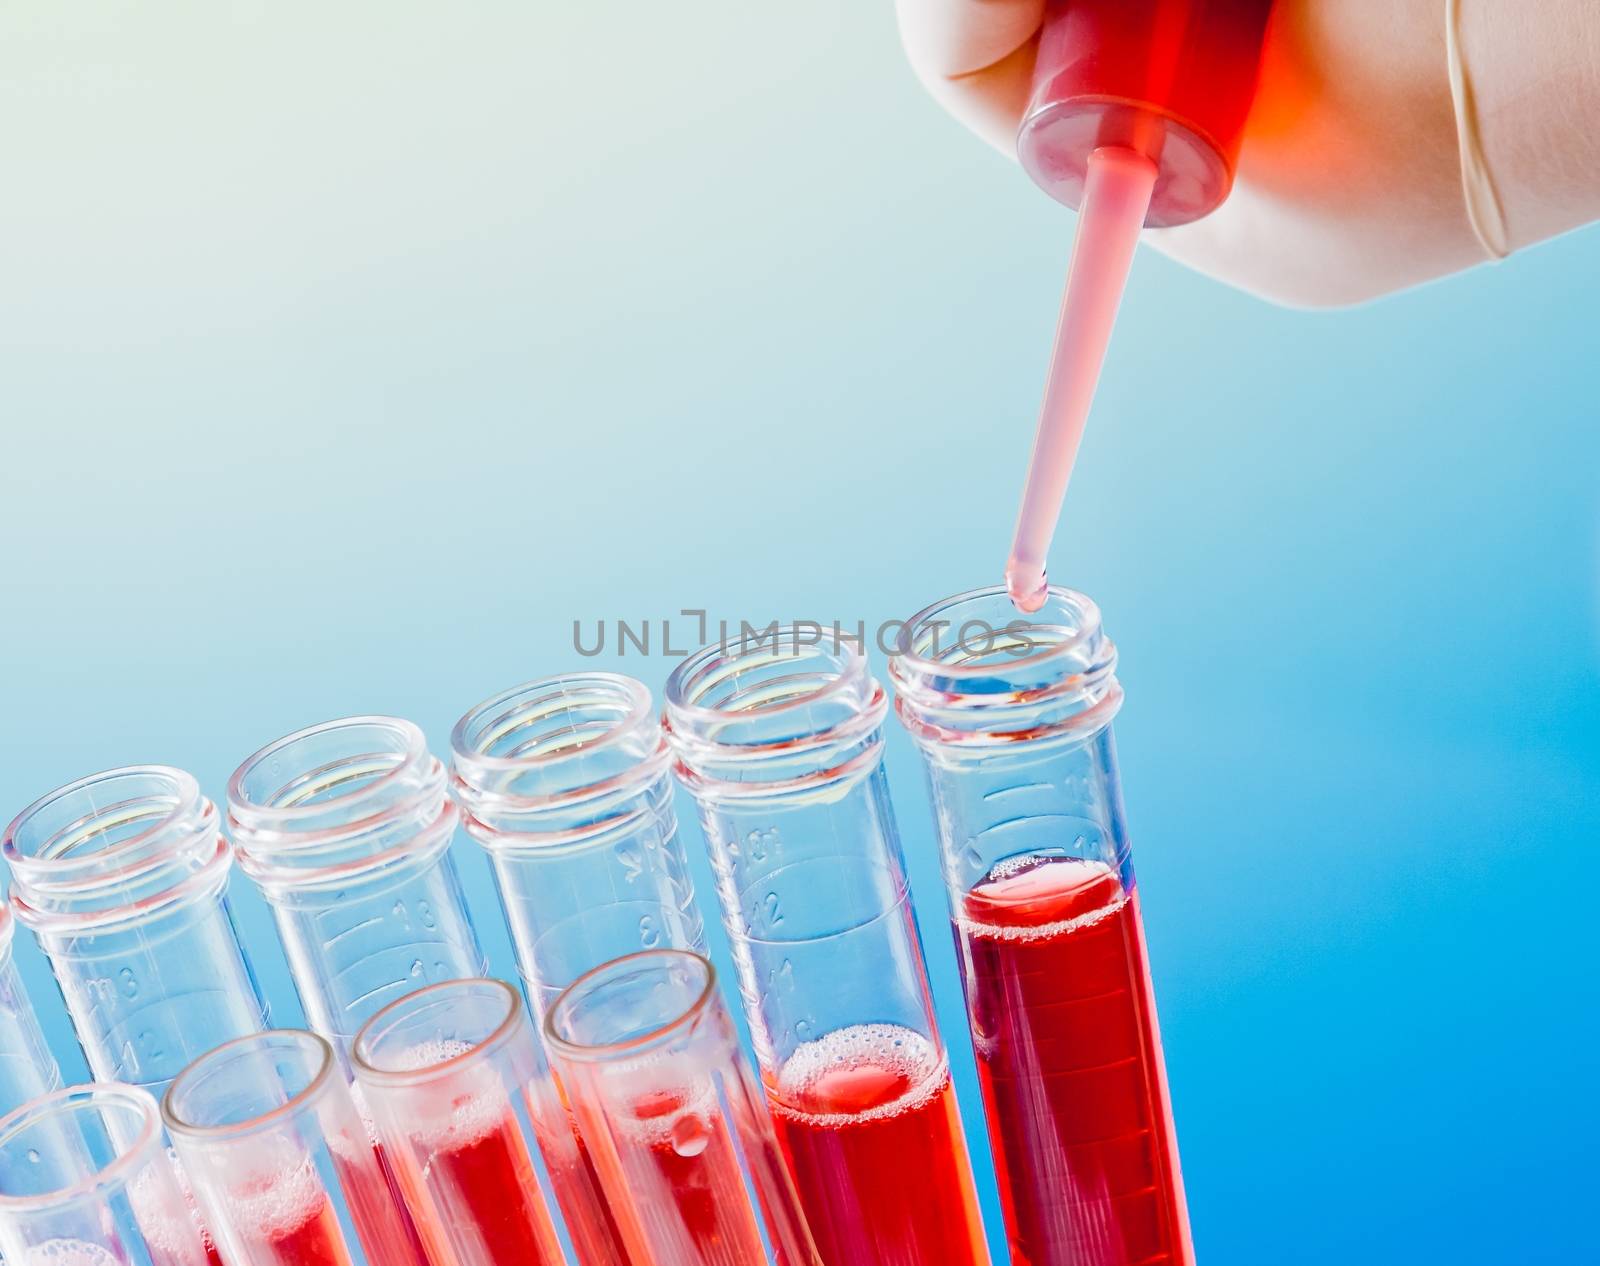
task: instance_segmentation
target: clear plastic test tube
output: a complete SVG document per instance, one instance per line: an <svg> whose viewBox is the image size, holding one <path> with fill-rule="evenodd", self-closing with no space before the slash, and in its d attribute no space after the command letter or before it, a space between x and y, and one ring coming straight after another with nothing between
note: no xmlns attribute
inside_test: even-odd
<svg viewBox="0 0 1600 1266"><path fill-rule="evenodd" d="M1003 589L992 588L959 595L927 608L908 621L904 649L890 661L899 715L922 751L933 796L973 1039L1013 1257L1043 1266L1127 1266L1144 1262L1193 1263L1193 1254L1111 725L1123 699L1113 647L1090 598L1052 587L1041 610L1021 621Z"/></svg>
<svg viewBox="0 0 1600 1266"><path fill-rule="evenodd" d="M361 1026L388 1002L433 982L483 976L487 965L470 921L449 849L459 817L447 795L445 767L429 752L419 727L398 718L367 716L336 720L292 733L252 755L231 776L228 791L229 820L244 871L256 882L273 912L309 1027L331 1043L348 1079L350 1046ZM410 1224L389 1158L374 1139L380 1165L390 1178L395 1205ZM422 1241L411 1228L411 1262L424 1261Z"/></svg>
<svg viewBox="0 0 1600 1266"><path fill-rule="evenodd" d="M615 674L579 673L532 681L495 695L463 716L452 732L451 792L462 808L463 826L490 856L498 893L515 945L525 993L539 1020L562 990L590 968L641 948L678 948L704 953L704 930L677 827L668 749L647 688L637 680ZM595 1186L598 1181L579 1146L582 1170L563 1179L595 1190L595 1234L603 1239L605 1260L626 1260L620 1235ZM596 1242L578 1248L587 1263L603 1248Z"/></svg>
<svg viewBox="0 0 1600 1266"><path fill-rule="evenodd" d="M461 805L465 830L488 851L530 1002L539 1016L581 973L623 954L653 948L705 949L703 925L677 830L667 746L647 688L636 680L615 674L587 673L545 678L500 693L463 716L452 732L451 792Z"/></svg>
<svg viewBox="0 0 1600 1266"><path fill-rule="evenodd" d="M22 1106L0 1120L0 1252L12 1266L206 1266L208 1257L165 1148L156 1101L147 1091L119 1084L101 1084L58 1091Z"/></svg>
<svg viewBox="0 0 1600 1266"><path fill-rule="evenodd" d="M49 961L92 1073L99 1081L123 1081L158 1093L192 1059L222 1042L267 1027L269 1014L235 930L226 893L234 855L220 828L219 814L189 774L174 768L142 765L92 775L45 795L12 820L0 845L12 874L11 902L18 919L33 932Z"/></svg>
<svg viewBox="0 0 1600 1266"><path fill-rule="evenodd" d="M824 1260L831 1263L918 1262L928 1266L969 1266L989 1259L946 1052L938 1032L883 766L885 695L855 645L807 625L707 647L681 662L666 686L666 718L680 776L698 803L754 1043L776 1127Z"/></svg>
<svg viewBox="0 0 1600 1266"><path fill-rule="evenodd" d="M331 1042L342 1060L361 1025L389 1001L432 982L484 975L486 962L471 925L449 849L459 815L446 793L445 768L428 752L422 732L409 721L375 716L337 720L293 733L260 750L235 770L228 787L229 822L244 870L262 891L273 911L310 1027Z"/></svg>
<svg viewBox="0 0 1600 1266"><path fill-rule="evenodd" d="M563 1256L539 1182L537 1133L546 1115L533 1105L550 1092L521 994L501 981L482 979L435 984L387 1005L360 1031L352 1050L353 1068L433 1260L439 1266L560 1266ZM586 1244L598 1231L568 1223L575 1243Z"/></svg>
<svg viewBox="0 0 1600 1266"><path fill-rule="evenodd" d="M687 951L651 949L616 960L579 977L549 1008L544 1027L551 1053L632 1261L664 1266L814 1266L821 1264L751 1075L707 959Z"/></svg>
<svg viewBox="0 0 1600 1266"><path fill-rule="evenodd" d="M159 1094L191 1060L225 1041L269 1027L268 1010L237 935L227 895L234 857L214 804L202 795L194 778L180 769L138 765L91 775L43 796L11 822L0 845L12 874L11 905L42 947L62 994L90 1070L101 1082L124 1082Z"/></svg>
<svg viewBox="0 0 1600 1266"><path fill-rule="evenodd" d="M226 1266L385 1266L405 1260L410 1248L394 1216L386 1182L333 1051L324 1039L303 1030L278 1030L236 1039L193 1062L170 1086L161 1104L165 1123Z"/></svg>
<svg viewBox="0 0 1600 1266"><path fill-rule="evenodd" d="M445 768L428 752L422 731L408 721L385 717L361 717L335 721L293 733L255 754L236 771L229 783L229 814L244 870L256 881L271 905L311 1027L331 1041L347 1070L351 1044L363 1024L390 1002L434 982L482 977L487 970L449 851L460 813L447 795ZM581 1175L581 1157L557 1097L551 1093L541 1107L551 1118L539 1134L552 1175ZM593 1190L576 1181L558 1185L556 1193L564 1219L577 1229L596 1219ZM391 1163L378 1143L379 1161L394 1178ZM601 1266L609 1257L586 1257L586 1266ZM549 1079L540 1049L541 1076Z"/></svg>
<svg viewBox="0 0 1600 1266"><path fill-rule="evenodd" d="M8 1112L25 1102L59 1089L62 1083L59 1068L40 1027L36 1011L26 993L14 957L15 922L8 905L0 904L0 1114Z"/></svg>

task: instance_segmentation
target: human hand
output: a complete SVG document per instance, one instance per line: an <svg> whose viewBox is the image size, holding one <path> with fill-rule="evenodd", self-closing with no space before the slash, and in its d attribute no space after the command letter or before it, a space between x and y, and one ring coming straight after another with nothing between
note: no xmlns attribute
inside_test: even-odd
<svg viewBox="0 0 1600 1266"><path fill-rule="evenodd" d="M1260 86L1246 129L1233 194L1219 210L1192 225L1146 231L1145 241L1195 269L1277 302L1315 306L1352 303L1471 266L1489 256L1467 216L1448 69L1445 0L1278 0L1267 35ZM1600 216L1600 7L1587 0L1528 0L1512 9L1466 1L1460 26L1463 59L1470 69L1482 148L1499 193L1511 247L1536 241ZM1035 46L1046 0L896 0L902 37L913 68L938 101L967 126L1010 156L1030 90Z"/></svg>

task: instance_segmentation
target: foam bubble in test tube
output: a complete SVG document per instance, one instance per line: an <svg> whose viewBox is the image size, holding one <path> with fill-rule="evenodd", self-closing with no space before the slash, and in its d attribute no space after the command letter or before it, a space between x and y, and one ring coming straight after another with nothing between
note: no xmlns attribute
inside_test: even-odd
<svg viewBox="0 0 1600 1266"><path fill-rule="evenodd" d="M172 1084L162 1102L163 1117L225 1262L233 1266L385 1266L406 1261L410 1248L406 1227L396 1218L387 1184L332 1048L323 1038L304 1031L282 1030L249 1036L224 1045L191 1064Z"/></svg>
<svg viewBox="0 0 1600 1266"><path fill-rule="evenodd" d="M1094 395L1140 230L1186 224L1215 210L1231 189L1244 126L1254 96L1271 0L1048 0L1038 45L1031 93L1017 143L1022 166L1048 194L1081 211L1034 444L1005 579L1013 603L1027 613L1040 609L1046 598L1046 558Z"/></svg>

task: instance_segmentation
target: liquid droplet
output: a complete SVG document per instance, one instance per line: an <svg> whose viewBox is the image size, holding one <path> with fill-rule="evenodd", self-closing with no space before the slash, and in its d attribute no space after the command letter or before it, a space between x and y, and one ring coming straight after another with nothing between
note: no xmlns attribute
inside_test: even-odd
<svg viewBox="0 0 1600 1266"><path fill-rule="evenodd" d="M26 1154L27 1160L33 1164L37 1164L41 1162L41 1153L35 1148L29 1148Z"/></svg>
<svg viewBox="0 0 1600 1266"><path fill-rule="evenodd" d="M1044 570L1014 559L1006 569L1005 578L1008 595L1017 609L1026 614L1033 614L1042 609L1048 597L1048 584Z"/></svg>
<svg viewBox="0 0 1600 1266"><path fill-rule="evenodd" d="M422 960L418 959L413 961L410 967L410 975L414 978L418 978L422 976L424 971L424 965Z"/></svg>
<svg viewBox="0 0 1600 1266"><path fill-rule="evenodd" d="M671 1128L670 1137L673 1150L679 1155L685 1157L697 1156L704 1152L710 1143L711 1129L709 1123L698 1114L690 1113L679 1119Z"/></svg>

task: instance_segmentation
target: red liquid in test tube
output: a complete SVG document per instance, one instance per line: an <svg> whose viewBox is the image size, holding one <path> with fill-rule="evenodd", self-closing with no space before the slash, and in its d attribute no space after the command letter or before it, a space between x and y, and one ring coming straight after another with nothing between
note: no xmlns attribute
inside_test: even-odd
<svg viewBox="0 0 1600 1266"><path fill-rule="evenodd" d="M743 1177L727 1127L715 1105L692 1105L679 1092L657 1091L641 1095L633 1102L633 1126L663 1181L663 1191L676 1207L680 1221L704 1261L719 1263L760 1263L766 1260L759 1230L750 1208Z"/></svg>
<svg viewBox="0 0 1600 1266"><path fill-rule="evenodd" d="M375 1219L381 1219L389 1228L386 1238L391 1242L385 1261L393 1260L399 1266L430 1266L430 1262L412 1217L407 1208L393 1164L380 1142L374 1145L375 1160L385 1183L373 1203Z"/></svg>
<svg viewBox="0 0 1600 1266"><path fill-rule="evenodd" d="M235 1227L248 1260L238 1266L353 1266L336 1213L314 1170L307 1166L294 1172L279 1175L251 1187L230 1191Z"/></svg>
<svg viewBox="0 0 1600 1266"><path fill-rule="evenodd" d="M354 1163L335 1154L333 1164L359 1234L371 1257L396 1266L434 1266L423 1245L398 1183L391 1162L381 1144L374 1144L372 1163Z"/></svg>
<svg viewBox="0 0 1600 1266"><path fill-rule="evenodd" d="M985 1259L981 1221L971 1185L958 1179L967 1164L956 1100L947 1064L924 1036L899 1026L871 1024L842 1029L795 1051L768 1092L778 1138L793 1171L804 1207L842 1211L832 1219L811 1219L818 1250L829 1266L868 1266L881 1260L881 1244L892 1241L905 1259L927 1266L966 1266ZM906 1165L913 1157L935 1185L906 1183ZM841 1214L857 1202L874 1212L870 1228Z"/></svg>
<svg viewBox="0 0 1600 1266"><path fill-rule="evenodd" d="M534 1165L518 1125L504 1102L487 1097L470 1097L455 1101L448 1134L419 1140L429 1157L425 1179L440 1207L440 1216L452 1219L458 1232L475 1240L485 1261L526 1263L530 1266L560 1266L564 1259L541 1194ZM452 1260L447 1249L440 1256Z"/></svg>
<svg viewBox="0 0 1600 1266"><path fill-rule="evenodd" d="M1193 1260L1137 894L1124 889L1116 872L1102 862L1063 858L1033 858L1017 869L1002 865L967 895L955 924L991 1134L1016 1260L1084 1266L1168 1266ZM1049 1184L1029 1177L1049 1174Z"/></svg>
<svg viewBox="0 0 1600 1266"><path fill-rule="evenodd" d="M576 1147L576 1162L565 1166L550 1165L551 1180L582 1266L590 1266L590 1261L625 1266L632 1260L612 1209L603 1196L600 1175L562 1088L556 1082L555 1089L562 1101L564 1114ZM557 1148L544 1148L546 1155L561 1155Z"/></svg>

